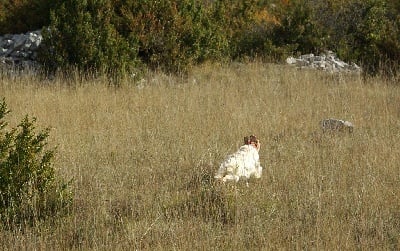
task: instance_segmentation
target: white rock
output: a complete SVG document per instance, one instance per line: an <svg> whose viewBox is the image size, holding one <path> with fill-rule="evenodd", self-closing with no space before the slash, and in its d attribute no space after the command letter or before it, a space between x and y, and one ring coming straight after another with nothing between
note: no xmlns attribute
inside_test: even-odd
<svg viewBox="0 0 400 251"><path fill-rule="evenodd" d="M362 69L354 63L349 64L337 58L335 53L331 51L327 51L319 56L315 56L313 53L301 55L299 58L289 57L286 60L287 64L294 65L297 67L302 68L318 69L331 72L347 72L345 73L352 72L359 73Z"/></svg>
<svg viewBox="0 0 400 251"><path fill-rule="evenodd" d="M293 57L288 57L286 60L287 64L294 64L298 61Z"/></svg>
<svg viewBox="0 0 400 251"><path fill-rule="evenodd" d="M23 68L28 66L31 67L36 63L31 59L34 59L37 54L36 50L37 51L43 39L40 29L36 31L28 32L24 34L6 34L0 37L0 55L2 58L0 64L7 65L21 66Z"/></svg>

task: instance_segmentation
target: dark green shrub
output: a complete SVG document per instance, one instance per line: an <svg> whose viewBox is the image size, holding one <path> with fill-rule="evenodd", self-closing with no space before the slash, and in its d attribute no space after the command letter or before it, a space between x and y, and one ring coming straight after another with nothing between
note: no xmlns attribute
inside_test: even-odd
<svg viewBox="0 0 400 251"><path fill-rule="evenodd" d="M213 22L222 28L217 32L224 34L228 42L229 48L228 54L230 58L235 59L252 56L260 52L260 42L252 39L260 35L265 30L259 29L255 23L255 18L258 7L258 3L261 2L257 0L243 1L236 1L223 0L219 1L214 1L212 8L212 14Z"/></svg>
<svg viewBox="0 0 400 251"><path fill-rule="evenodd" d="M50 16L49 14L54 2L50 0L5 0L0 2L0 34L13 33L11 34L20 33L24 33L29 31L41 29L44 25L45 26L49 25L50 21Z"/></svg>
<svg viewBox="0 0 400 251"><path fill-rule="evenodd" d="M148 0L143 1L125 1L120 7L123 25L121 32L139 42L139 58L147 65L152 68L161 68L168 71L175 72L186 72L192 65L209 60L222 60L228 47L228 43L224 32L212 18L212 14L213 8L204 6L201 2L193 0L173 1L162 0L160 1Z"/></svg>
<svg viewBox="0 0 400 251"><path fill-rule="evenodd" d="M279 8L276 12L280 21L279 25L275 26L272 36L272 40L274 45L281 48L285 48L290 53L299 53L303 54L308 53L318 53L324 49L325 45L324 39L325 37L325 33L323 27L315 20L314 16L313 1L308 1L292 0Z"/></svg>
<svg viewBox="0 0 400 251"><path fill-rule="evenodd" d="M330 1L318 1L325 3L318 6L319 15L316 15L316 20L325 27L329 36L328 47L337 52L340 57L347 61L355 61L360 63L366 74L373 74L382 73L391 75L396 74L397 68L400 58L400 17L398 1L370 0L355 0L337 3L337 1L332 0Z"/></svg>
<svg viewBox="0 0 400 251"><path fill-rule="evenodd" d="M13 224L24 223L28 223L32 224L36 221L62 212L72 201L72 196L68 184L57 180L55 176L53 164L54 150L45 150L46 140L49 135L49 128L36 133L34 124L35 119L29 120L27 116L22 120L18 127L7 132L5 129L7 123L3 121L4 116L9 113L4 98L0 104L0 219L5 226L12 227Z"/></svg>
<svg viewBox="0 0 400 251"><path fill-rule="evenodd" d="M293 51L296 47L289 44L281 44L276 42L275 35L276 30L282 26L278 17L282 10L281 8L279 12L277 7L272 8L270 4L265 3L265 1L252 1L252 5L239 5L239 13L236 15L241 17L233 20L237 25L236 30L233 34L232 45L233 50L232 55L233 59L240 58L258 58L267 61L280 61Z"/></svg>
<svg viewBox="0 0 400 251"><path fill-rule="evenodd" d="M207 61L222 61L256 57L268 60L283 60L288 54L319 53L327 49L335 51L342 60L358 62L368 74L383 73L387 75L395 75L400 61L400 4L395 0L352 0L348 1L334 0L271 0L242 0L238 1L224 0L213 1L203 0L126 0L55 0L7 0L0 3L0 32L16 33L39 28L44 25L50 25L43 31L44 41L38 58L48 71L75 69L89 76L104 74L116 81L130 73L140 71L142 63L151 68L156 68L175 73L185 73L194 65Z"/></svg>
<svg viewBox="0 0 400 251"><path fill-rule="evenodd" d="M375 71L380 57L377 45L377 40L380 39L380 33L384 25L384 11L383 6L378 6L376 1L353 1L345 6L347 7L338 11L336 15L341 17L336 25L334 32L335 35L338 39L337 50L340 56L346 59L350 59L352 58L362 62L364 70L371 71Z"/></svg>
<svg viewBox="0 0 400 251"><path fill-rule="evenodd" d="M51 16L51 25L44 33L44 45L39 57L48 70L64 69L72 66L83 72L105 73L109 76L124 75L135 70L142 62L152 68L161 68L167 71L176 72L186 72L192 65L209 60L219 60L226 55L228 44L224 31L213 20L211 16L213 9L209 8L194 0L176 1L156 1L152 0L140 1L117 1L105 0L99 1L89 0L85 1L70 0L58 2Z"/></svg>
<svg viewBox="0 0 400 251"><path fill-rule="evenodd" d="M76 68L82 72L94 74L105 74L113 79L117 79L122 76L128 73L132 73L138 65L137 56L137 47L135 39L128 40L119 34L114 23L115 12L113 4L111 0L87 0L83 1L77 0L68 0L66 1L57 1L56 7L51 13L51 24L48 29L44 31L44 39L43 46L39 55L41 61L49 71L54 71L58 69L63 69Z"/></svg>

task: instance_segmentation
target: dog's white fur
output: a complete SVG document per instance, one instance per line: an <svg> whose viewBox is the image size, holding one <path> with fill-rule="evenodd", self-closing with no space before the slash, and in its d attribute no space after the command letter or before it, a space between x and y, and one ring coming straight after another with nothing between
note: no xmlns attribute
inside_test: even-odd
<svg viewBox="0 0 400 251"><path fill-rule="evenodd" d="M260 178L262 174L262 168L260 164L259 155L259 147L256 147L250 144L249 145L245 145L241 146L237 152L228 156L225 160L220 166L214 178L221 180L224 182L229 181L233 181L237 182L241 179L245 179L247 181L251 177Z"/></svg>

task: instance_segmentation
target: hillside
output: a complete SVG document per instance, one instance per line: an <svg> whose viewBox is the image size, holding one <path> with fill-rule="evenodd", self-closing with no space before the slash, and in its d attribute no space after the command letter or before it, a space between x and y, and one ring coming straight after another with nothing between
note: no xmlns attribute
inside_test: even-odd
<svg viewBox="0 0 400 251"><path fill-rule="evenodd" d="M148 72L140 84L125 85L118 88L110 87L106 79L82 80L78 74L46 82L32 77L10 78L3 76L0 86L0 93L6 98L13 115L9 119L12 127L26 114L37 117L38 126L51 126L49 146L57 146L56 162L57 175L72 181L74 196L73 207L66 216L11 230L0 229L0 246L2 250L38 249L47 250L208 250L345 249L399 249L400 180L398 175L399 151L399 118L400 88L379 78L363 78L359 76L333 74L260 63L236 64L229 65L207 64L195 68L184 78L157 72ZM262 143L260 155L264 171L261 180L251 180L248 188L243 183L222 185L214 181L212 176L225 156L235 150L241 144L243 135L256 134ZM355 127L352 134L322 134L319 125L321 119L335 117L351 121Z"/></svg>

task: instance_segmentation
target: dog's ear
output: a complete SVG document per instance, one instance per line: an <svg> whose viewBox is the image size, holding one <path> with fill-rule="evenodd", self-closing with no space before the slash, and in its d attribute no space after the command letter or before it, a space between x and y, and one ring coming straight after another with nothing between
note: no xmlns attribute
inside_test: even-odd
<svg viewBox="0 0 400 251"><path fill-rule="evenodd" d="M246 145L250 144L250 140L248 136L245 136L244 139L244 144Z"/></svg>

